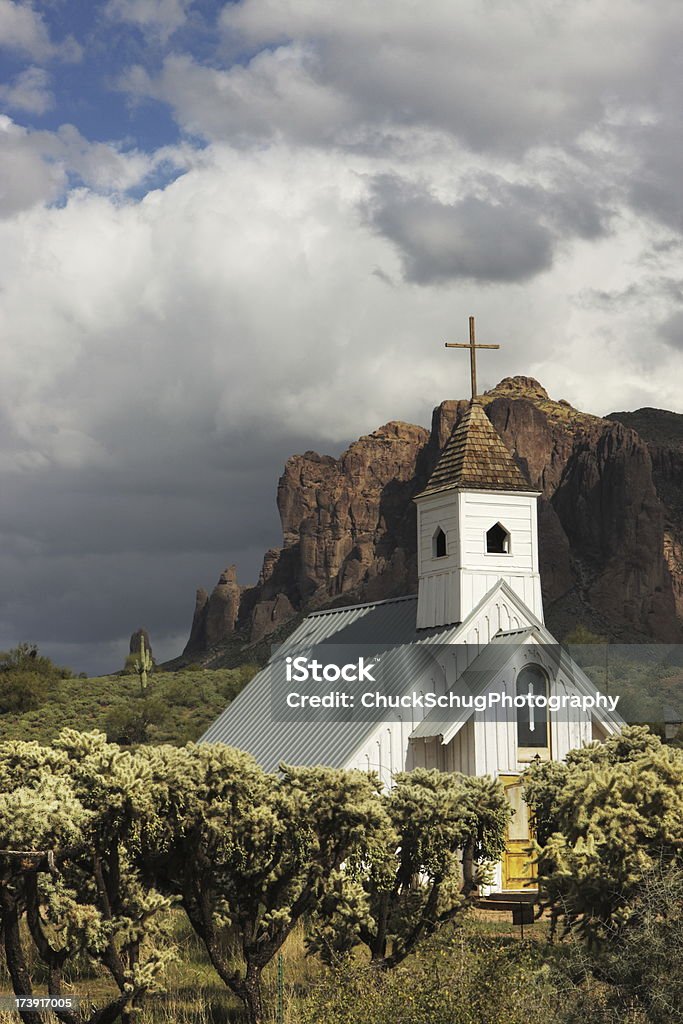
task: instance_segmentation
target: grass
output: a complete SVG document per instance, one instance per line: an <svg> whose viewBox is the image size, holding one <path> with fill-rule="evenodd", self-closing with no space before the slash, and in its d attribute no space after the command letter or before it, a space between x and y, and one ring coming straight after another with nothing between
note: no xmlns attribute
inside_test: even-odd
<svg viewBox="0 0 683 1024"><path fill-rule="evenodd" d="M165 981L166 991L149 997L135 1020L142 1024L244 1024L242 1005L227 989L211 965L204 949L181 911L171 911L173 941L178 950L178 960L168 969ZM285 1024L298 1024L302 1007L314 991L329 982L331 973L316 957L306 957L304 926L299 926L292 933L283 948ZM458 944L465 938L467 942L500 950L519 941L519 930L501 920L499 924L479 918L476 913L470 916L464 929L445 929L441 945L448 946L456 935ZM72 979L69 986L64 985L64 994L77 996L89 1004L100 1006L116 995L116 989L105 971L86 969ZM268 1021L275 1024L277 999L277 958L265 970L263 980L264 1003ZM35 994L46 994L45 975L28 940L26 946ZM9 978L0 958L0 994L12 994ZM17 1020L16 1015L0 1011L0 1024Z"/></svg>
<svg viewBox="0 0 683 1024"><path fill-rule="evenodd" d="M181 911L171 911L172 923L172 940L178 951L178 960L167 969L164 992L150 996L136 1018L138 1024L239 1024L244 1020L241 1002L230 993L213 968L204 949ZM296 1017L294 1008L307 993L311 985L320 975L322 968L318 962L305 956L303 928L296 928L282 949L286 983L285 988L286 1003L291 1008L286 1024L294 1024ZM88 1005L101 1006L118 994L108 974L101 969L84 968L73 977L69 985L64 984L64 994L77 996ZM35 995L47 995L45 973L26 934L25 948ZM277 961L275 960L265 969L263 981L264 1001L275 1021L277 978ZM0 994L12 995L12 988L4 963L4 958L0 955ZM0 1024L17 1021L16 1014L0 1011Z"/></svg>
<svg viewBox="0 0 683 1024"><path fill-rule="evenodd" d="M87 731L97 729L107 732L110 739L120 741L121 737L113 734L121 731L127 720L134 719L139 732L129 742L170 743L180 745L198 738L208 726L224 709L256 672L258 667L249 665L234 669L186 670L178 672L151 672L147 690L142 694L137 675L117 675L88 678L52 678L47 692L37 707L0 713L0 740L33 740L48 744L66 727Z"/></svg>
<svg viewBox="0 0 683 1024"><path fill-rule="evenodd" d="M523 938L504 913L494 920L475 911L465 916L460 924L446 926L398 967L382 975L371 971L362 950L335 969L326 967L315 957L306 956L304 926L296 928L282 950L284 966L284 1024L582 1024L589 1019L601 1024L673 1024L683 1020L681 1013L651 1016L625 992L593 976L587 954L573 942L549 942L547 923L543 920L525 928ZM138 1024L245 1024L242 1006L220 981L182 912L171 911L171 935L180 957L167 971L164 992L150 996L135 1018ZM100 1005L116 993L107 976L86 968L72 980L69 991ZM266 1024L277 1023L277 959L272 960L263 976L263 995ZM29 967L38 995L45 992L44 973L32 953ZM12 992L0 959L0 992ZM14 1015L0 1012L0 1024L16 1020ZM230 940L226 940L226 954L230 953ZM677 966L672 952L671 970Z"/></svg>

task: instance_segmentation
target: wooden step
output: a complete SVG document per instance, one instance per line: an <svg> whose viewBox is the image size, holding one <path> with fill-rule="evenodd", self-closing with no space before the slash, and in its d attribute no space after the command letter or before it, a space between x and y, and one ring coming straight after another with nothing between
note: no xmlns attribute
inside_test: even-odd
<svg viewBox="0 0 683 1024"><path fill-rule="evenodd" d="M497 902L518 904L523 903L527 903L534 904L539 902L539 897L538 890L534 889L519 891L508 891L492 893L486 896L480 896L479 901L486 904Z"/></svg>
<svg viewBox="0 0 683 1024"><path fill-rule="evenodd" d="M538 892L511 893L497 893L484 897L480 897L474 905L483 910L508 913L512 913L513 924L517 925L532 924L535 917L535 906L538 902Z"/></svg>

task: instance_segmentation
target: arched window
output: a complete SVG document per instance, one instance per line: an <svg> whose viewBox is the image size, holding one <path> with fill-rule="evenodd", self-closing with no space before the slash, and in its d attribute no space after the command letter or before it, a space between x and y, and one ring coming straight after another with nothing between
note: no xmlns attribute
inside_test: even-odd
<svg viewBox="0 0 683 1024"><path fill-rule="evenodd" d="M433 551L433 557L440 558L447 556L447 544L446 535L440 526L434 534L432 543Z"/></svg>
<svg viewBox="0 0 683 1024"><path fill-rule="evenodd" d="M499 523L497 523L489 529L486 534L486 549L487 553L510 553L510 533Z"/></svg>
<svg viewBox="0 0 683 1024"><path fill-rule="evenodd" d="M525 704L517 709L517 737L518 747L527 748L549 748L547 706L539 707L527 699L531 697L548 699L548 683L546 674L540 666L531 664L521 669L517 677L516 690L517 697L527 698Z"/></svg>

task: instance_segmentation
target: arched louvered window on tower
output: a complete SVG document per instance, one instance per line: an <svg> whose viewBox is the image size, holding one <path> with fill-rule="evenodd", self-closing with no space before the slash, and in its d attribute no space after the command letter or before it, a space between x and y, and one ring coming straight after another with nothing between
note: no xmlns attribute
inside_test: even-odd
<svg viewBox="0 0 683 1024"><path fill-rule="evenodd" d="M432 545L432 553L434 558L442 558L447 556L447 540L446 535L442 528L438 527L433 536Z"/></svg>
<svg viewBox="0 0 683 1024"><path fill-rule="evenodd" d="M506 554L510 553L510 533L499 521L486 532L486 552L489 554Z"/></svg>

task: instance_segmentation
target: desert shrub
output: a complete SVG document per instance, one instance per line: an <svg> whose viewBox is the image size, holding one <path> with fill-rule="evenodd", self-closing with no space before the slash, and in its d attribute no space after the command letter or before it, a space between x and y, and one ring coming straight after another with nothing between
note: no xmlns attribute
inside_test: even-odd
<svg viewBox="0 0 683 1024"><path fill-rule="evenodd" d="M2 855L0 898L6 964L14 993L31 995L33 983L47 982L50 994L60 994L62 984L89 965L107 973L109 982L105 1007L77 1016L85 1024L119 1021L132 1024L144 997L162 989L165 971L175 955L165 926L173 902L144 884L134 862L140 823L154 819L155 808L149 789L149 771L145 761L108 743L101 733L84 734L65 729L51 748L24 742L0 743L0 851ZM32 1021L43 1015L31 1013L24 1018ZM77 1020L73 1014L62 1019Z"/></svg>
<svg viewBox="0 0 683 1024"><path fill-rule="evenodd" d="M630 904L631 916L625 927L611 929L606 941L592 957L590 967L592 975L609 986L608 1007L620 1021L629 1013L640 1012L650 1024L666 1024L683 1021L683 870L676 865L658 866L644 873L634 887Z"/></svg>
<svg viewBox="0 0 683 1024"><path fill-rule="evenodd" d="M357 866L346 864L321 907L320 917L309 939L309 947L328 961L362 943L368 948L373 962L393 968L413 952L421 942L467 910L479 881L485 877L487 865L501 857L510 810L501 785L488 777L477 778L420 768L394 776L395 785L383 799L391 826L370 852L370 857Z"/></svg>
<svg viewBox="0 0 683 1024"><path fill-rule="evenodd" d="M72 678L73 674L70 669L57 666L48 658L39 654L37 646L29 643L22 643L8 651L0 652L0 673L12 672L16 670L27 670L49 678L60 679Z"/></svg>
<svg viewBox="0 0 683 1024"><path fill-rule="evenodd" d="M341 960L337 968L329 972L302 1003L299 1016L302 1024L461 1024L563 1024L562 1007L566 999L557 984L559 976L544 962L537 943L531 942L505 942L458 929L445 936L429 940L415 957L391 971L380 971L366 962L350 957Z"/></svg>
<svg viewBox="0 0 683 1024"><path fill-rule="evenodd" d="M23 643L8 651L0 652L0 714L11 713L21 713L41 707L52 693L58 689L62 680L71 678L73 674L69 669L59 667L48 658L40 655L36 646L28 643Z"/></svg>
<svg viewBox="0 0 683 1024"><path fill-rule="evenodd" d="M261 1024L266 1019L262 1002L262 974L300 922L315 912L328 894L343 864L366 862L371 849L382 842L391 825L380 797L378 780L362 772L349 772L323 767L283 767L280 775L267 775L249 755L218 743L175 747L139 747L138 757L150 767L150 789L155 795L157 817L140 831L140 854L148 878L166 894L179 900L224 984L244 1003L249 1024ZM229 923L232 942L226 951L224 930Z"/></svg>
<svg viewBox="0 0 683 1024"><path fill-rule="evenodd" d="M178 707L189 708L195 705L197 701L197 695L195 685L189 684L185 678L177 678L173 676L168 681L164 681L160 688L163 692L164 697L168 704L173 705Z"/></svg>
<svg viewBox="0 0 683 1024"><path fill-rule="evenodd" d="M645 726L634 726L600 744L593 744L570 753L563 764L547 763L531 766L526 775L525 797L534 815L539 843L539 888L543 905L551 911L553 921L562 921L565 931L575 930L591 943L614 938L614 931L629 924L643 877L661 865L680 863L683 849L683 753L662 744Z"/></svg>
<svg viewBox="0 0 683 1024"><path fill-rule="evenodd" d="M166 706L163 700L157 695L143 699L137 699L128 706L120 705L112 709L106 717L106 733L108 741L124 745L144 743L149 739L149 726L161 724L167 713Z"/></svg>
<svg viewBox="0 0 683 1024"><path fill-rule="evenodd" d="M41 707L48 695L50 688L50 683L47 677L38 673L22 669L14 670L0 673L0 713L17 712L24 712Z"/></svg>
<svg viewBox="0 0 683 1024"><path fill-rule="evenodd" d="M146 698L141 694L137 674L118 673L112 676L95 678L47 678L45 690L39 685L25 698L19 699L20 689L12 685L11 678L0 671L0 720L3 738L34 739L42 743L51 742L63 728L76 724L83 729L99 729L112 738L118 733L124 743L137 742L171 743L177 746L198 739L207 727L225 708L257 670L250 665L235 669L221 669L174 673L157 671L150 677L149 700L155 699L151 709L163 707L163 715L156 712L141 722L138 714L140 701ZM146 738L131 740L132 733ZM6 704L2 707L2 694L6 692Z"/></svg>
<svg viewBox="0 0 683 1024"><path fill-rule="evenodd" d="M123 669L121 670L123 675L138 675L135 666L137 659L137 654L131 653L126 656Z"/></svg>
<svg viewBox="0 0 683 1024"><path fill-rule="evenodd" d="M616 933L601 948L591 950L574 935L559 943L546 943L540 934L527 942L480 930L480 924L472 921L426 942L413 958L391 971L379 971L359 955L342 957L335 968L327 971L291 1011L289 1019L308 1024L567 1024L682 1024L683 1004L679 995L683 989L683 882L679 872L654 872L643 877L635 904L639 910L629 931Z"/></svg>

